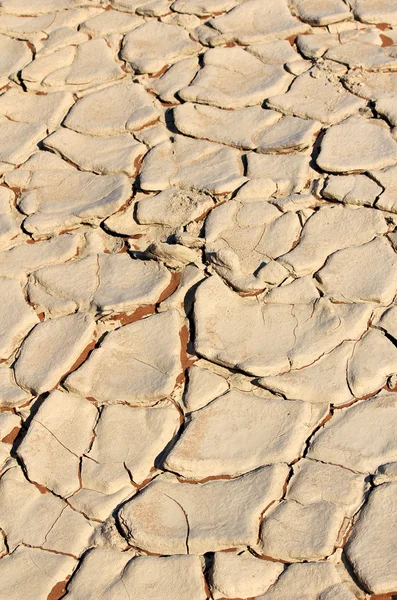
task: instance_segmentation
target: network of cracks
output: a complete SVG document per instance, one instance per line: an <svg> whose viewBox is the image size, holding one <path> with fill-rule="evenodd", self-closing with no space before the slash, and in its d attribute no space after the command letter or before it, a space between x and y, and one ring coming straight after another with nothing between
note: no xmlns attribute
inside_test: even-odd
<svg viewBox="0 0 397 600"><path fill-rule="evenodd" d="M0 597L9 600L365 600L393 600L397 592L397 6L394 0L0 0Z"/></svg>

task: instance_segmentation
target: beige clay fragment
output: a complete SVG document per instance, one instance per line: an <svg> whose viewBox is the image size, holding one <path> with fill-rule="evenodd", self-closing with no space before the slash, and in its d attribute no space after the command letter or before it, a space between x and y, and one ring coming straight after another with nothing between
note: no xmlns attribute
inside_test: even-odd
<svg viewBox="0 0 397 600"><path fill-rule="evenodd" d="M311 410L307 403L273 399L264 399L232 390L199 410L191 414L189 421L179 439L165 460L165 467L187 478L196 479L225 475L234 476L250 471L260 466L276 463L288 463L300 454L305 440L308 434ZM222 429L217 426L226 410L228 416L224 417ZM261 428L266 421L266 430ZM288 447L284 444L288 437Z"/></svg>
<svg viewBox="0 0 397 600"><path fill-rule="evenodd" d="M135 597L147 600L185 600L186 596L193 600L205 600L206 596L204 579L199 558L195 556L170 556L166 557L144 556L134 558L134 552L121 552L109 549L95 549L86 555L81 569L68 588L68 593L65 597L69 600L78 600L83 596L88 600L105 600L110 597L124 597L126 588Z"/></svg>
<svg viewBox="0 0 397 600"><path fill-rule="evenodd" d="M231 480L216 480L197 485L179 482L175 476L166 474L155 479L142 493L125 504L119 513L118 518L127 540L134 545L151 552L170 554L197 554L255 544L258 535L257 525L260 514L269 503L280 497L288 469L286 465L279 464L265 467ZM156 524L153 528L152 520L154 516ZM224 502L225 494L228 500Z"/></svg>
<svg viewBox="0 0 397 600"><path fill-rule="evenodd" d="M181 369L180 360L180 345L179 332L181 325L177 311L172 310L123 326L108 334L100 345L80 368L67 377L65 384L68 389L84 396L94 397L98 404L124 402L128 404L151 404L171 394Z"/></svg>
<svg viewBox="0 0 397 600"><path fill-rule="evenodd" d="M33 329L23 343L14 366L14 371L17 382L22 388L29 390L36 394L40 394L49 391L55 387L63 376L67 374L93 339L95 328L95 323L92 317L87 313L82 312L39 323ZM36 351L40 347L40 354Z"/></svg>
<svg viewBox="0 0 397 600"><path fill-rule="evenodd" d="M224 108L236 109L259 104L267 97L286 91L291 78L280 65L267 65L251 54L238 47L233 48L213 48L204 53L203 66L189 86L182 88L177 94L184 100Z"/></svg>
<svg viewBox="0 0 397 600"><path fill-rule="evenodd" d="M220 32L222 41L231 41L246 45L255 43L280 39L284 39L292 35L302 33L308 29L307 25L292 17L288 9L287 1L283 0L270 0L266 7L260 0L248 0L248 1L230 11L225 15L213 18L210 22L213 28Z"/></svg>
<svg viewBox="0 0 397 600"><path fill-rule="evenodd" d="M94 406L84 399L55 390L45 401L36 415L27 435L19 448L18 452L26 468L31 480L65 497L69 496L78 490L80 486L79 473L79 457L88 450L92 442L94 426L97 418L97 412ZM75 422L78 417L79 427Z"/></svg>
<svg viewBox="0 0 397 600"><path fill-rule="evenodd" d="M396 460L395 436L394 431L396 424L393 416L395 401L393 394L385 393L360 402L338 412L333 419L320 430L313 439L307 457L334 464L338 464L357 472L374 472L379 465ZM378 407L382 409L378 414L378 418L374 420L372 416Z"/></svg>
<svg viewBox="0 0 397 600"><path fill-rule="evenodd" d="M140 26L133 31L126 34L123 42L122 53L122 57L139 73L157 73L166 65L172 64L182 59L195 53L200 49L199 45L191 40L187 32L181 27L170 25L156 21L150 21Z"/></svg>

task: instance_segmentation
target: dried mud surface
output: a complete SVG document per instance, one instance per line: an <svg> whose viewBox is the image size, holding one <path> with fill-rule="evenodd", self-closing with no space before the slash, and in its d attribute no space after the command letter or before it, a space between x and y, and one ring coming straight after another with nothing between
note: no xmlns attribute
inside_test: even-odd
<svg viewBox="0 0 397 600"><path fill-rule="evenodd" d="M397 28L397 9L394 0L0 0L0 597L15 600L392 600L397 598Z"/></svg>

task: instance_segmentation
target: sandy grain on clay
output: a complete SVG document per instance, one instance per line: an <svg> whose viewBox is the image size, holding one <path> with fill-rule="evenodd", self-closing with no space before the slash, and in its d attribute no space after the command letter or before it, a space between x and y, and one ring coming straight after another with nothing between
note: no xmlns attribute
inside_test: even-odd
<svg viewBox="0 0 397 600"><path fill-rule="evenodd" d="M395 530L397 498L397 291L395 286L397 263L397 12L394 0L110 0L105 4L71 0L1 0L0 5L0 283L0 577L7 600L125 600L395 600L397 593Z"/></svg>

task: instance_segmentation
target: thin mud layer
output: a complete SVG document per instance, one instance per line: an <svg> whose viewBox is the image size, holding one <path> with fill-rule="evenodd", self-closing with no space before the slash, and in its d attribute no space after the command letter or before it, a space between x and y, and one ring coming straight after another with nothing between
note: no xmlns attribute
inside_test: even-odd
<svg viewBox="0 0 397 600"><path fill-rule="evenodd" d="M391 0L0 0L0 598L19 600L397 600L397 4Z"/></svg>

